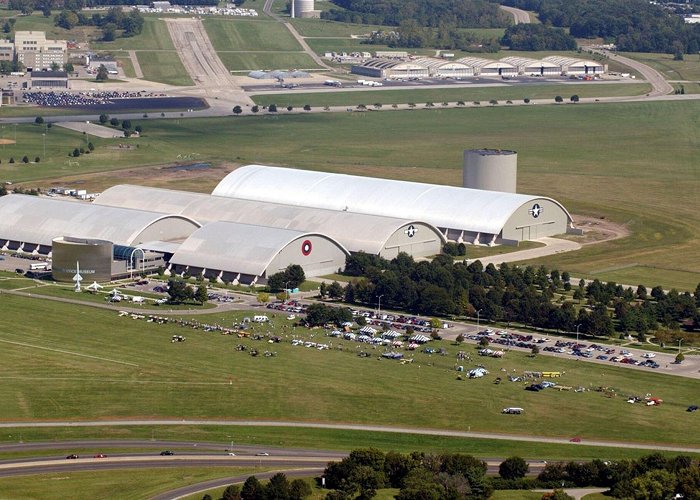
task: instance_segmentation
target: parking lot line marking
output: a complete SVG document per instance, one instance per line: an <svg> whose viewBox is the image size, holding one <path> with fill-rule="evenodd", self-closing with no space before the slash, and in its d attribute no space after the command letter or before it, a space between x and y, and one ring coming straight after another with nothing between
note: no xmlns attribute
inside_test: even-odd
<svg viewBox="0 0 700 500"><path fill-rule="evenodd" d="M19 342L0 339L0 342L26 347L55 352L88 358L104 361L120 364L131 366L138 367L138 364L122 361L101 357L84 354L63 350L39 346Z"/></svg>

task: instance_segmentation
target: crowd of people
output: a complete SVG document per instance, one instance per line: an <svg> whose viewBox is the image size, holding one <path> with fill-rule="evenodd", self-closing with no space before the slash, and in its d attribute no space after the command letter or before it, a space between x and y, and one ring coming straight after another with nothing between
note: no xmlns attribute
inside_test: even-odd
<svg viewBox="0 0 700 500"><path fill-rule="evenodd" d="M51 91L47 92L35 91L23 92L23 102L29 104L35 104L40 106L53 107L89 106L112 103L116 99L145 98L165 97L165 94L142 91L99 91L77 92L59 92Z"/></svg>

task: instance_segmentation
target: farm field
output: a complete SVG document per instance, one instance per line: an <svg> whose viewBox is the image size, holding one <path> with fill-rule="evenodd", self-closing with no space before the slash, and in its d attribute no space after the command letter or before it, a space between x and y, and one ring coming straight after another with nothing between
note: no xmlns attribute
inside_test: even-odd
<svg viewBox="0 0 700 500"><path fill-rule="evenodd" d="M505 359L478 359L493 374L478 380L458 381L454 370L457 347L442 342L450 356L433 356L416 352L413 365L378 359L376 350L369 359L357 358L355 345L315 334L316 340L344 344L344 351L307 349L287 343L291 335L308 335L301 327L293 332L286 319L276 318L273 325L256 327L263 335L267 330L287 338L287 342L273 344L183 328L176 324L160 325L118 316L115 312L47 301L42 303L42 317L35 316L36 300L3 294L0 319L0 362L6 367L2 377L13 382L0 387L0 419L10 420L87 419L140 417L257 419L284 420L293 415L295 420L367 423L567 437L572 436L628 441L675 443L690 446L700 445L700 433L691 429L686 408L697 395L698 381L664 376L659 374L546 357L530 358L524 353L510 352ZM592 388L602 385L614 388L621 396L610 399L595 391L581 393L550 391L539 393L524 392L522 383L491 383L501 369L509 371L538 370L563 371L562 384ZM653 408L625 403L624 395L648 393L663 397L665 404ZM197 321L229 324L247 313L218 313L197 316ZM254 357L234 349L237 344L278 352L274 357ZM504 406L522 406L527 411L516 419L499 414ZM172 344L169 337L187 331L187 342ZM26 370L26 357L33 359L31 373ZM466 410L478 406L479 412ZM463 346L471 352L475 346Z"/></svg>
<svg viewBox="0 0 700 500"><path fill-rule="evenodd" d="M651 88L647 83L615 84L592 84L508 85L495 80L491 82L493 87L467 87L432 89L424 89L412 87L406 87L398 89L366 90L358 91L305 93L301 91L282 94L253 95L253 100L260 105L275 103L279 106L302 106L306 104L313 106L355 106L360 104L371 105L378 101L384 105L395 103L415 103L419 106L428 102L440 103L444 101L453 102L460 100L467 102L480 101L482 106L487 107L491 99L521 101L525 98L536 99L551 98L552 102L558 94L567 101L574 94L584 97L621 96L646 94Z"/></svg>

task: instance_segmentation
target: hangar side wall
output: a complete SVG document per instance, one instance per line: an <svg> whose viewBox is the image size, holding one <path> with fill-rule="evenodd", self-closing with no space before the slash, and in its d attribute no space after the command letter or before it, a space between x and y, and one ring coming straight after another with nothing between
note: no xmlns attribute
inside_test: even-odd
<svg viewBox="0 0 700 500"><path fill-rule="evenodd" d="M195 223L185 218L177 217L166 217L155 222L147 227L136 236L130 244L133 245L151 241L171 241L185 238L199 228Z"/></svg>
<svg viewBox="0 0 700 500"><path fill-rule="evenodd" d="M106 282L111 280L112 252L113 246L111 242L103 241L88 240L84 243L65 241L57 238L53 243L52 266L52 274L55 281L71 282L77 271L77 265L79 261L80 273L85 282L94 281Z"/></svg>
<svg viewBox="0 0 700 500"><path fill-rule="evenodd" d="M544 199L536 199L516 209L503 227L501 234L502 240L514 240L521 241L567 233L568 219L566 212L557 204L550 200Z"/></svg>
<svg viewBox="0 0 700 500"><path fill-rule="evenodd" d="M304 269L305 275L311 277L334 273L345 267L346 254L340 247L329 239L318 236L304 236L294 240L284 247L273 259L268 266L265 275L269 276L282 271L290 264L298 264Z"/></svg>
<svg viewBox="0 0 700 500"><path fill-rule="evenodd" d="M380 256L386 259L394 259L400 252L404 252L414 257L424 257L437 255L441 252L443 244L442 238L433 228L425 224L414 222L401 227L389 238L380 252Z"/></svg>

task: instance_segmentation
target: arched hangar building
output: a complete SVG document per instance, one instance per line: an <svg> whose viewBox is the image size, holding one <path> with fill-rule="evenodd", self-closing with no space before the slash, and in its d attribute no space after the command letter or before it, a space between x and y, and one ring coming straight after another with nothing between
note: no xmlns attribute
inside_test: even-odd
<svg viewBox="0 0 700 500"><path fill-rule="evenodd" d="M321 234L328 236L350 252L362 252L379 255L390 260L402 251L416 257L434 256L440 252L445 241L444 237L437 228L423 221L281 204L268 202L216 196L197 193L129 185L118 185L106 190L95 200L95 204L183 215L204 224L213 222L222 221Z"/></svg>
<svg viewBox="0 0 700 500"><path fill-rule="evenodd" d="M226 176L213 191L213 195L218 196L345 212L420 220L439 228L447 240L484 244L513 243L577 231L567 210L558 201L546 197L401 181L256 165L249 165L237 169Z"/></svg>

